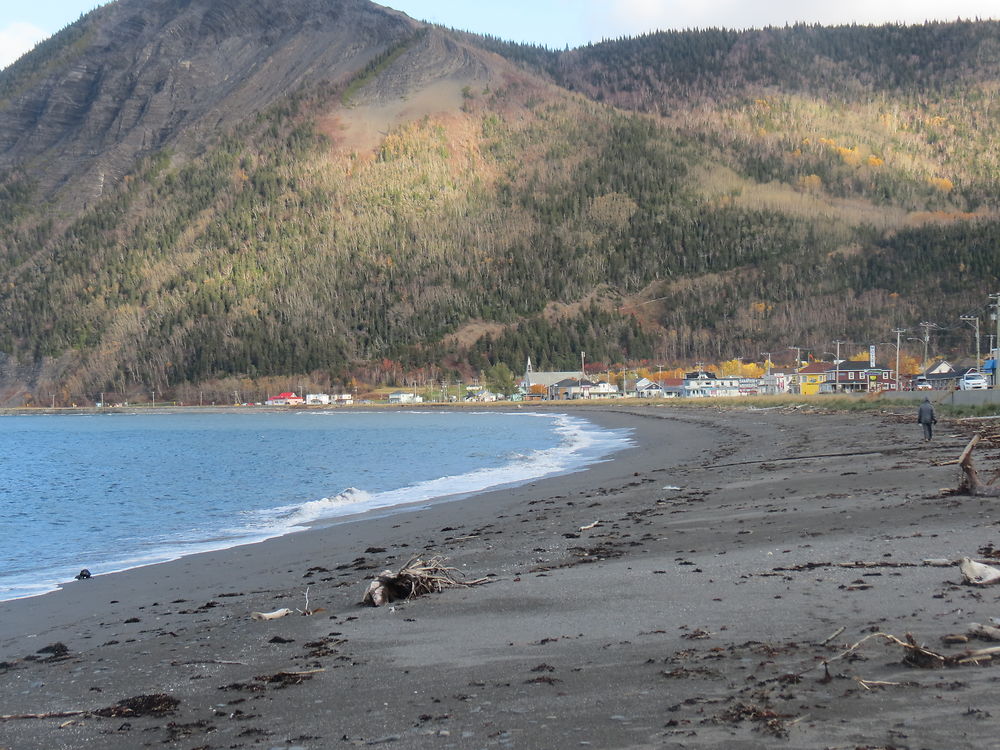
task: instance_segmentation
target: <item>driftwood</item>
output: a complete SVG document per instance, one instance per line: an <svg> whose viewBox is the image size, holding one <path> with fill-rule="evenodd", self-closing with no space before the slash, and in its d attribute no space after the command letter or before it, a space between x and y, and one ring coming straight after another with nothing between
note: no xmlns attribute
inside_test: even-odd
<svg viewBox="0 0 1000 750"><path fill-rule="evenodd" d="M310 608L310 597L309 595L310 587L307 587L304 593L305 604L303 609L296 608L294 611L289 608L282 608L269 612L251 612L250 616L252 620L265 621L279 619L297 612L303 616L310 616L325 611L324 608Z"/></svg>
<svg viewBox="0 0 1000 750"><path fill-rule="evenodd" d="M446 566L441 558L435 557L425 562L417 558L412 558L396 573L386 570L379 574L369 585L361 603L377 607L396 600L407 600L420 595L439 592L449 587L465 587L479 585L488 582L488 578L466 580L463 573L455 568Z"/></svg>
<svg viewBox="0 0 1000 750"><path fill-rule="evenodd" d="M963 473L957 492L966 495L994 497L1000 496L1000 488L989 486L990 482L985 484L980 480L979 475L973 464L972 452L982 437L982 433L977 433L969 442L959 457L957 462Z"/></svg>
<svg viewBox="0 0 1000 750"><path fill-rule="evenodd" d="M960 570L965 583L976 585L989 585L1000 583L1000 569L974 561L966 557L961 559L960 566Z"/></svg>
<svg viewBox="0 0 1000 750"><path fill-rule="evenodd" d="M926 647L918 645L912 635L907 632L905 641L889 633L877 632L866 636L843 652L821 663L824 667L831 662L841 659L851 654L870 639L878 638L904 648L903 662L909 666L926 669L975 665L989 662L996 658L1000 658L1000 647L993 647L964 651L960 653L949 655L940 654Z"/></svg>
<svg viewBox="0 0 1000 750"><path fill-rule="evenodd" d="M269 612L251 612L250 617L254 620L265 621L278 619L284 617L293 613L293 610L286 608L282 608Z"/></svg>
<svg viewBox="0 0 1000 750"><path fill-rule="evenodd" d="M977 623L970 623L968 631L968 636L988 641L1000 641L1000 628L988 625Z"/></svg>

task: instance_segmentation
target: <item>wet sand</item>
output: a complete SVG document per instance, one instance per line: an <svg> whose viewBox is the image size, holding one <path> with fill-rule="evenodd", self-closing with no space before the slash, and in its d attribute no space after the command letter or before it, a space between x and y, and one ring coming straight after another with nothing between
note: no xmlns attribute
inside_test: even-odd
<svg viewBox="0 0 1000 750"><path fill-rule="evenodd" d="M956 468L932 463L957 456L968 438L943 420L934 442L926 446L910 417L650 408L588 410L601 425L633 428L636 447L586 471L404 513L318 529L257 544L68 584L58 593L0 604L0 714L68 714L0 722L0 748L323 748L360 746L402 748L1000 748L995 721L998 671L986 665L924 670L904 664L905 649L876 637L842 657L850 646L877 631L905 637L947 654L991 644L944 645L940 638L1000 616L999 589L964 586L957 568L922 565L924 558L984 557L1000 544L995 500L943 496L940 489L957 485ZM397 568L414 555L439 557L487 585L455 589L378 609L358 606L370 578L385 568ZM249 612L306 608L306 588L313 615L254 622Z"/></svg>

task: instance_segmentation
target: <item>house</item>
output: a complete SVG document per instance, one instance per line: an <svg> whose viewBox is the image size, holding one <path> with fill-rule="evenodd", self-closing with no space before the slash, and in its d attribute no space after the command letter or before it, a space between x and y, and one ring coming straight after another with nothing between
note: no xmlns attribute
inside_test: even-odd
<svg viewBox="0 0 1000 750"><path fill-rule="evenodd" d="M392 393L388 397L388 402L391 404L395 404L399 405L404 404L423 403L423 397L410 392L397 391Z"/></svg>
<svg viewBox="0 0 1000 750"><path fill-rule="evenodd" d="M335 405L344 406L351 406L354 402L353 394L349 393L342 393L340 394L333 394L332 400Z"/></svg>
<svg viewBox="0 0 1000 750"><path fill-rule="evenodd" d="M895 372L890 368L877 365L871 365L869 361L856 361L846 360L829 366L827 373L827 381L821 388L820 392L826 393L839 392L851 393L896 390Z"/></svg>
<svg viewBox="0 0 1000 750"><path fill-rule="evenodd" d="M305 397L305 403L308 405L329 405L331 402L331 398L329 394L307 394Z"/></svg>
<svg viewBox="0 0 1000 750"><path fill-rule="evenodd" d="M733 375L735 376L720 376L718 379L718 386L714 395L717 397L736 397L742 395L747 395L742 392L741 387L744 380L752 380Z"/></svg>
<svg viewBox="0 0 1000 750"><path fill-rule="evenodd" d="M548 387L548 398L554 400L566 400L586 398L589 390L597 384L584 378L570 377L553 384Z"/></svg>
<svg viewBox="0 0 1000 750"><path fill-rule="evenodd" d="M778 395L790 393L794 372L779 370L771 370L760 379L760 393L764 395Z"/></svg>
<svg viewBox="0 0 1000 750"><path fill-rule="evenodd" d="M488 403L495 402L500 399L498 395L484 388L478 388L478 389L467 391L466 401Z"/></svg>
<svg viewBox="0 0 1000 750"><path fill-rule="evenodd" d="M304 401L303 397L297 395L293 392L284 392L275 397L273 397L266 400L265 404L268 406L289 406L302 405Z"/></svg>
<svg viewBox="0 0 1000 750"><path fill-rule="evenodd" d="M713 395L718 386L718 381L714 373L703 371L694 371L686 373L683 379L684 397L708 397Z"/></svg>
<svg viewBox="0 0 1000 750"><path fill-rule="evenodd" d="M586 396L587 398L596 399L602 399L617 398L621 395L618 386L604 381L599 381L590 388Z"/></svg>
<svg viewBox="0 0 1000 750"><path fill-rule="evenodd" d="M699 370L687 373L683 380L684 396L689 397L734 397L740 395L740 376L718 376L714 373Z"/></svg>
<svg viewBox="0 0 1000 750"><path fill-rule="evenodd" d="M660 398L664 396L664 392L660 383L643 377L635 381L634 388L634 393L637 398Z"/></svg>
<svg viewBox="0 0 1000 750"><path fill-rule="evenodd" d="M815 362L798 369L798 392L802 395L814 395L820 393L822 385L828 380L827 373L834 365L828 362Z"/></svg>

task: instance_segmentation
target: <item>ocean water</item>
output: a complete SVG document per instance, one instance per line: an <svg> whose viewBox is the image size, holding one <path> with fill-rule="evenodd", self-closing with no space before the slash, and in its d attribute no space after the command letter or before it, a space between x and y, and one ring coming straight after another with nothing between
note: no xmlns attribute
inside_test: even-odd
<svg viewBox="0 0 1000 750"><path fill-rule="evenodd" d="M389 511L584 468L631 444L628 431L602 429L578 417L557 414L433 412L251 412L0 416L0 601L49 592L86 567L95 575L178 558L184 555L259 541L370 511Z"/></svg>

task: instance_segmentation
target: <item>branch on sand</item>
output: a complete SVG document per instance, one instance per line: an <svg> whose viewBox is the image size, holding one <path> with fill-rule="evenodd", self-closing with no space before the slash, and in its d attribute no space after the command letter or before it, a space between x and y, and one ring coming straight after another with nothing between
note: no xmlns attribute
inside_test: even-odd
<svg viewBox="0 0 1000 750"><path fill-rule="evenodd" d="M992 647L965 651L956 654L946 655L938 653L926 647L918 645L912 635L907 633L904 640L888 633L876 632L863 638L838 655L821 663L825 666L831 662L841 659L851 654L869 640L878 638L901 647L905 650L903 663L913 667L926 668L956 667L970 665L978 665L990 662L995 658L1000 658L1000 647Z"/></svg>
<svg viewBox="0 0 1000 750"><path fill-rule="evenodd" d="M991 497L1000 497L1000 487L991 486L997 476L995 472L993 479L984 484L981 480L978 473L973 464L972 452L983 436L982 433L976 433L955 462L962 469L963 475L955 494L966 494L974 496Z"/></svg>
<svg viewBox="0 0 1000 750"><path fill-rule="evenodd" d="M396 600L406 600L429 593L437 593L447 588L479 585L489 582L488 578L466 580L463 573L456 568L445 566L443 558L435 557L425 562L417 558L412 558L396 573L386 570L379 574L370 584L365 593L362 603L377 607Z"/></svg>

